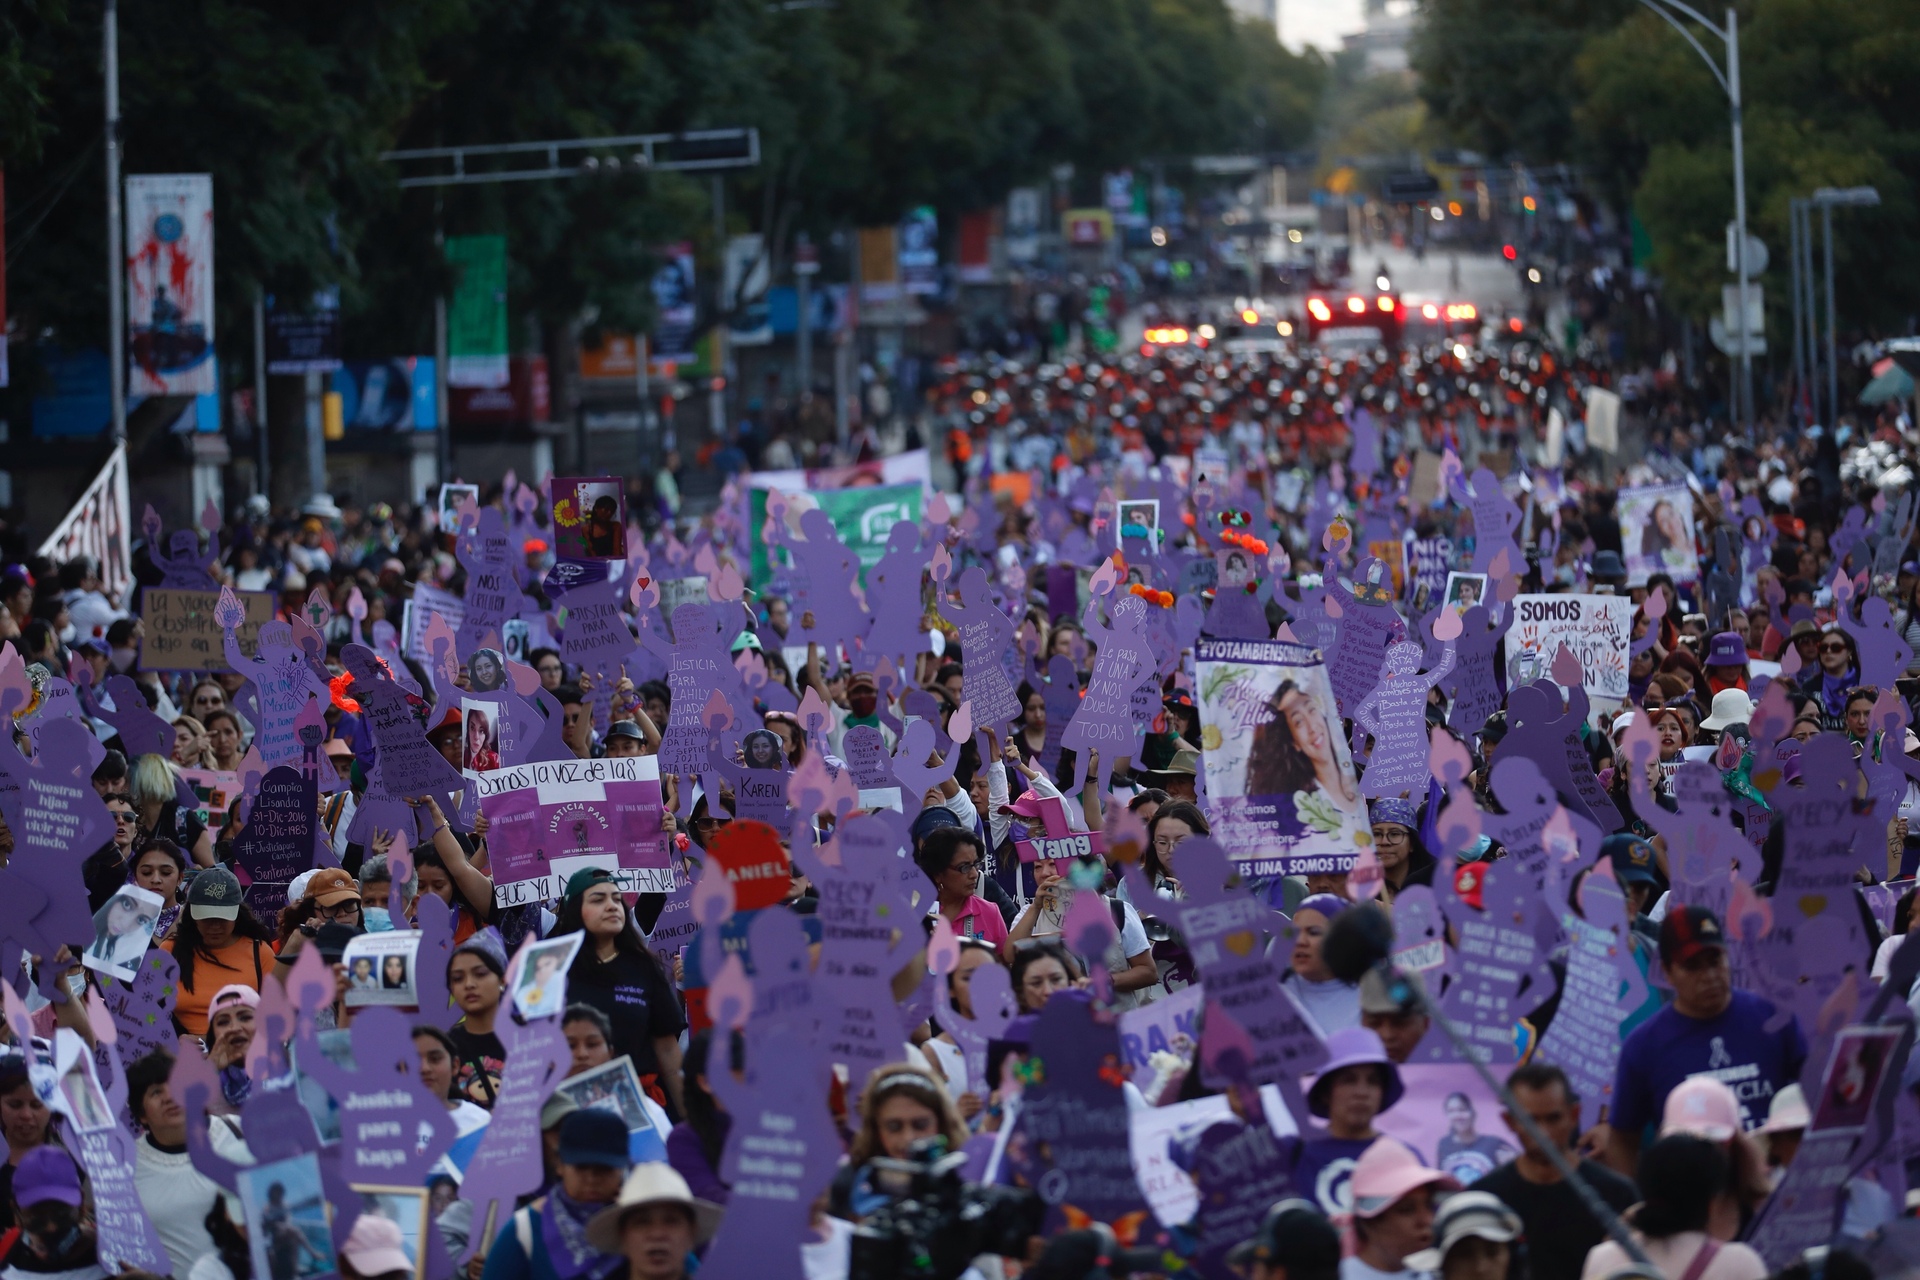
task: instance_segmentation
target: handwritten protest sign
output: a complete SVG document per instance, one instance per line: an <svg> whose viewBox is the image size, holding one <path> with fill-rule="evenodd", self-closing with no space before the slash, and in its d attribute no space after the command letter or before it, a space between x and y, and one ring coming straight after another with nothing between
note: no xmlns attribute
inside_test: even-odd
<svg viewBox="0 0 1920 1280"><path fill-rule="evenodd" d="M1514 621L1507 638L1510 688L1528 684L1546 674L1563 643L1581 663L1584 685L1590 697L1624 701L1628 696L1629 651L1635 606L1627 596L1554 594L1548 595L1525 594L1514 597Z"/></svg>
<svg viewBox="0 0 1920 1280"><path fill-rule="evenodd" d="M154 671L226 671L223 629L214 614L221 598L219 592L148 588L142 594L143 639L139 661L140 669ZM238 592L237 596L245 611L245 618L236 631L242 652L251 658L255 654L260 627L274 618L275 596L266 592Z"/></svg>
<svg viewBox="0 0 1920 1280"><path fill-rule="evenodd" d="M674 881L661 824L662 803L657 756L538 762L477 775L482 813L486 814L497 905L508 906L558 899L568 877L578 870L596 866L614 873L624 892L669 893Z"/></svg>

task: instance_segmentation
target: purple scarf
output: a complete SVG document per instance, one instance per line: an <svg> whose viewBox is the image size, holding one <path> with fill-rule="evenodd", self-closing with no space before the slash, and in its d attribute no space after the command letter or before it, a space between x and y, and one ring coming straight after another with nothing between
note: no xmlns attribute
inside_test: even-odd
<svg viewBox="0 0 1920 1280"><path fill-rule="evenodd" d="M1826 715L1836 720L1844 717L1845 706L1847 693L1858 685L1858 671L1851 668L1839 678L1828 675L1822 668L1821 677L1821 702Z"/></svg>
<svg viewBox="0 0 1920 1280"><path fill-rule="evenodd" d="M542 1238L556 1275L562 1280L605 1280L616 1272L626 1268L626 1259L622 1255L602 1253L587 1240L587 1224L594 1215L608 1206L597 1204L584 1204L571 1200L557 1184L549 1191L542 1212Z"/></svg>

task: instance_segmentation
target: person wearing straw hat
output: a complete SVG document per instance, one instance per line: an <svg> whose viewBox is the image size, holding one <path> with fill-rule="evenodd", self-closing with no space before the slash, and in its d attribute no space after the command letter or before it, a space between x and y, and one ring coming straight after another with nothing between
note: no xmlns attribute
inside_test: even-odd
<svg viewBox="0 0 1920 1280"><path fill-rule="evenodd" d="M635 1167L625 1181L615 1204L599 1212L587 1225L588 1242L604 1253L624 1257L628 1280L684 1280L687 1274L687 1261L694 1248L712 1238L723 1213L722 1207L694 1197L684 1178L668 1164L648 1161Z"/></svg>
<svg viewBox="0 0 1920 1280"><path fill-rule="evenodd" d="M1432 1274L1442 1280L1505 1280L1516 1272L1514 1246L1524 1235L1520 1218L1497 1197L1484 1191L1467 1190L1453 1194L1443 1201L1433 1221L1434 1246L1406 1257L1407 1268Z"/></svg>

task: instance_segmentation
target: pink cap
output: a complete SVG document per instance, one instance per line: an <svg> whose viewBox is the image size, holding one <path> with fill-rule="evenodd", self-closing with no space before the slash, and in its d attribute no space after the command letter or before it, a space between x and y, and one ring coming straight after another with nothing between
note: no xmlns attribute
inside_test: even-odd
<svg viewBox="0 0 1920 1280"><path fill-rule="evenodd" d="M360 1276L380 1276L402 1271L412 1273L416 1264L405 1253L403 1232L394 1220L363 1210L339 1253Z"/></svg>
<svg viewBox="0 0 1920 1280"><path fill-rule="evenodd" d="M1028 819L1038 819L1042 816L1041 799L1033 790L1029 789L1022 792L1019 797L1010 804L1001 806L1000 813L1016 816Z"/></svg>
<svg viewBox="0 0 1920 1280"><path fill-rule="evenodd" d="M1393 1137L1380 1137L1360 1155L1351 1174L1350 1187L1355 1216L1363 1218L1377 1217L1410 1192L1429 1185L1456 1192L1462 1184L1444 1172L1424 1166L1410 1149Z"/></svg>
<svg viewBox="0 0 1920 1280"><path fill-rule="evenodd" d="M1659 1135L1688 1134L1714 1142L1725 1142L1741 1132L1740 1104L1728 1085L1712 1077L1696 1076L1683 1081L1668 1094Z"/></svg>
<svg viewBox="0 0 1920 1280"><path fill-rule="evenodd" d="M229 984L220 988L215 994L209 1004L209 1015L231 1005L237 1004L256 1009L260 1003L260 993L253 988L240 984Z"/></svg>

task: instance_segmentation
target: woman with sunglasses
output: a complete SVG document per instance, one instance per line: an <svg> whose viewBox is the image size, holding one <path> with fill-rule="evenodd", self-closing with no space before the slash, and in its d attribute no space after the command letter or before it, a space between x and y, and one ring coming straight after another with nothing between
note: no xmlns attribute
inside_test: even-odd
<svg viewBox="0 0 1920 1280"><path fill-rule="evenodd" d="M1800 690L1815 700L1826 732L1844 729L1845 706L1848 693L1860 685L1858 662L1851 637L1840 629L1825 631L1820 637L1816 651L1817 664L1800 677Z"/></svg>

